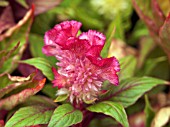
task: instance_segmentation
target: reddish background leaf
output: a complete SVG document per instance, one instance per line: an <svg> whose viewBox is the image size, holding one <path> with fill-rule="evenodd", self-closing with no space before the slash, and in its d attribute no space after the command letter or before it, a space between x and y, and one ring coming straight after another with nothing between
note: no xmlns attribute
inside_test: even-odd
<svg viewBox="0 0 170 127"><path fill-rule="evenodd" d="M30 88L28 88L16 94L10 96L4 99L0 100L0 109L3 109L10 110L16 106L17 105L24 102L27 99L31 96L35 94L40 91L43 87L45 83L46 79L43 79L39 81L34 81L33 84L31 82L30 85L35 85L34 87Z"/></svg>

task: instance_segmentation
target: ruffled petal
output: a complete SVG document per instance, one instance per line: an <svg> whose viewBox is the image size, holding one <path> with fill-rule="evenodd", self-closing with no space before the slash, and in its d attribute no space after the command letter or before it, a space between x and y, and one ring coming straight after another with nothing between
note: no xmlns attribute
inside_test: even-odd
<svg viewBox="0 0 170 127"><path fill-rule="evenodd" d="M69 40L74 40L76 37L77 33L80 28L82 24L80 22L74 21L65 21L55 26L54 28L57 32L58 33L54 36L56 37L55 42L56 43L59 45L63 46L63 48L67 48L68 39Z"/></svg>
<svg viewBox="0 0 170 127"><path fill-rule="evenodd" d="M100 67L109 67L109 66L114 64L112 63L116 63L116 65L116 66L120 64L118 62L117 59L114 57L108 58L104 58L100 57L100 53L102 49L102 46L92 46L86 54L85 54L88 59L94 64ZM119 70L119 66L118 69L117 67L114 69ZM113 66L112 67L112 68L115 67L115 65Z"/></svg>
<svg viewBox="0 0 170 127"><path fill-rule="evenodd" d="M110 81L112 84L117 85L119 84L119 79L117 74L120 70L120 66L118 60L114 57L110 57L112 58L106 58L105 61L107 64L101 68L102 70L101 77L106 80Z"/></svg>
<svg viewBox="0 0 170 127"><path fill-rule="evenodd" d="M78 31L79 31L80 28L82 24L80 22L74 21L65 21L63 22L58 25L57 25L54 27L55 29L60 31L61 30L65 31L65 33L68 37L71 36L76 36ZM61 27L58 27L59 26Z"/></svg>
<svg viewBox="0 0 170 127"><path fill-rule="evenodd" d="M101 56L100 58L100 53L102 49L102 46L92 46L89 50L89 51L85 53L87 54L85 54L88 59L94 64L98 66L103 66L104 63L103 62Z"/></svg>
<svg viewBox="0 0 170 127"><path fill-rule="evenodd" d="M45 33L44 39L45 45L54 45L52 46L56 45L55 40L56 40L56 36L58 32L57 30L53 29L50 30Z"/></svg>
<svg viewBox="0 0 170 127"><path fill-rule="evenodd" d="M80 28L82 24L80 22L74 21L65 21L57 25L52 29L45 33L44 42L45 40L45 45L54 45L52 46L58 45L63 46L60 48L66 49L67 47L67 43L72 42L73 42L76 37L77 33Z"/></svg>
<svg viewBox="0 0 170 127"><path fill-rule="evenodd" d="M89 49L91 47L88 41L86 40L74 39L74 42L68 41L68 46L69 50L73 52L78 56L84 56L85 58L85 54Z"/></svg>
<svg viewBox="0 0 170 127"><path fill-rule="evenodd" d="M79 39L83 39L88 40L91 46L98 45L103 46L105 42L105 38L106 39L104 35L101 33L94 30L90 30L87 32L82 33L79 37Z"/></svg>

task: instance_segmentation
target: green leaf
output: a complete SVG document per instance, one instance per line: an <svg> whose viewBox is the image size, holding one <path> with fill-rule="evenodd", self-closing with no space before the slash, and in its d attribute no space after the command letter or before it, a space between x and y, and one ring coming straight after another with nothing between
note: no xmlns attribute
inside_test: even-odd
<svg viewBox="0 0 170 127"><path fill-rule="evenodd" d="M108 115L114 118L114 119L125 127L129 127L127 116L125 111L122 105L118 103L109 101L102 101L104 102L100 102L91 106L87 107L87 111L88 110L92 112L102 113L106 115Z"/></svg>
<svg viewBox="0 0 170 127"><path fill-rule="evenodd" d="M146 94L145 99L145 107L144 111L146 116L146 125L145 123L146 127L150 127L151 125L151 123L155 115L155 113L152 108L149 102L148 97Z"/></svg>
<svg viewBox="0 0 170 127"><path fill-rule="evenodd" d="M56 94L58 89L57 87L53 87L53 85L51 84L46 84L42 90L43 93L48 96L52 98L53 99L55 99L56 98Z"/></svg>
<svg viewBox="0 0 170 127"><path fill-rule="evenodd" d="M55 24L56 20L55 22L55 17L56 15L52 13L51 14L48 10L48 12L40 14L41 15L36 16L32 25L31 32L32 33L34 33L44 36L44 34L47 30L51 29L51 27Z"/></svg>
<svg viewBox="0 0 170 127"><path fill-rule="evenodd" d="M104 57L104 58L108 56L108 51L110 46L115 33L115 22L114 21L110 23L112 24L109 25L109 27L107 31L106 38L106 42L101 52L101 56Z"/></svg>
<svg viewBox="0 0 170 127"><path fill-rule="evenodd" d="M118 102L122 104L125 107L127 107L133 104L146 92L150 90L154 87L158 85L165 84L169 84L169 82L160 79L149 77L132 77L134 78L129 78L121 81L119 85L120 86L112 86L109 88L109 92L100 99L101 101L104 100L109 100L114 102Z"/></svg>
<svg viewBox="0 0 170 127"><path fill-rule="evenodd" d="M46 59L37 57L38 58L33 58L25 60L19 61L19 63L23 63L31 65L37 68L42 71L42 72L49 80L53 80L54 78L54 76L52 70L52 66L51 65Z"/></svg>
<svg viewBox="0 0 170 127"><path fill-rule="evenodd" d="M54 108L52 108L41 105L42 106L31 106L22 108L17 111L7 122L5 126L6 127L21 127L34 125L43 124L48 124L48 122L49 122L53 112Z"/></svg>
<svg viewBox="0 0 170 127"><path fill-rule="evenodd" d="M124 31L122 20L120 16L118 14L115 18L114 22L116 30L115 31L114 38L123 40L124 39L124 35L125 29Z"/></svg>
<svg viewBox="0 0 170 127"><path fill-rule="evenodd" d="M138 43L138 40L142 37L150 35L149 34L149 32L146 26L142 21L143 20L138 20L134 28L134 29L131 34L128 40L128 44L132 44L133 46L137 41Z"/></svg>
<svg viewBox="0 0 170 127"><path fill-rule="evenodd" d="M119 79L121 82L121 80L129 78L134 76L136 70L137 62L137 58L136 60L135 56L127 56L123 58L120 60L120 67L121 69L119 75Z"/></svg>
<svg viewBox="0 0 170 127"><path fill-rule="evenodd" d="M69 96L70 95L67 94L58 96L57 97L54 101L55 102L61 102L66 100Z"/></svg>
<svg viewBox="0 0 170 127"><path fill-rule="evenodd" d="M73 13L74 11L74 15L72 16L71 17L76 19L81 22L82 22L83 26L83 27L87 29L87 28L96 29L102 29L104 26L103 22L100 20L96 18L94 18L94 15L91 15L92 13L93 12L86 9L82 8L84 7L77 6L79 7L74 8Z"/></svg>
<svg viewBox="0 0 170 127"><path fill-rule="evenodd" d="M108 51L112 41L113 37L117 39L119 39L123 40L124 38L124 29L122 23L121 17L119 16L115 16L117 17L113 20L109 26L108 30L107 31L106 38L107 40L105 44L103 50L102 48L101 56L103 57L107 57L108 55Z"/></svg>
<svg viewBox="0 0 170 127"><path fill-rule="evenodd" d="M162 57L154 58L147 59L144 64L142 68L141 67L141 71L140 69L137 74L139 76L143 76L146 75L144 76L148 75L147 76L155 72L152 71L157 67L158 64L162 62L166 62L167 58L168 57L162 56ZM160 70L162 71L162 67Z"/></svg>
<svg viewBox="0 0 170 127"><path fill-rule="evenodd" d="M57 106L57 104L53 102L53 100L45 96L39 95L33 95L35 96L31 96L31 97L27 99L27 101L22 104L23 107L30 106L39 106L37 105L42 106L43 105L44 106L51 107L52 109L52 107L56 108Z"/></svg>
<svg viewBox="0 0 170 127"><path fill-rule="evenodd" d="M146 59L149 54L155 47L155 45L152 38L150 37L146 37L142 38L142 40L140 42L140 48L138 60L138 66L139 68L142 67L142 66L146 60Z"/></svg>
<svg viewBox="0 0 170 127"><path fill-rule="evenodd" d="M12 80L11 82L6 74L0 74L0 80L1 82L0 89L2 89L11 84L12 84ZM1 92L1 94L2 94L2 93Z"/></svg>
<svg viewBox="0 0 170 127"><path fill-rule="evenodd" d="M76 109L73 109L75 108L71 106L73 105L68 104L64 104L60 106L57 107L59 108L56 108L53 114L49 124L48 127L67 127L81 122L83 118L83 116L82 112Z"/></svg>
<svg viewBox="0 0 170 127"><path fill-rule="evenodd" d="M118 123L115 121L116 120L110 117L106 117L104 118L96 118L92 119L88 127L113 127L111 126L115 127L117 125L118 127Z"/></svg>

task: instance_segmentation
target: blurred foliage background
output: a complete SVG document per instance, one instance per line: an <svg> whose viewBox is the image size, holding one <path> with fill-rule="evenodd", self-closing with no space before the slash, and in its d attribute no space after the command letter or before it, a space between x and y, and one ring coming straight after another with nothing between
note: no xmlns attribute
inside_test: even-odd
<svg viewBox="0 0 170 127"><path fill-rule="evenodd" d="M106 35L107 40L105 45L101 54L104 57L109 57L114 56L119 59L122 66L120 67L124 68L122 77L127 77L131 75L136 77L145 76L150 76L159 78L170 81L170 63L167 56L170 55L170 43L169 33L162 32L166 37L163 36L161 41L158 36L159 31L168 19L165 18L169 15L170 4L169 0L157 0L157 5L153 4L155 0L141 0L134 2L135 0L80 0L5 0L1 0L0 5L0 73L10 73L11 75L26 76L35 71L35 67L26 64L15 62L20 59L24 60L30 58L40 57L45 59L53 66L55 66L56 59L53 57L47 57L42 52L44 33L56 24L66 20L76 20L82 22L83 25L81 30L86 31L92 29L102 32ZM141 98L136 104L127 108L127 110L131 127L143 127L144 121L143 112L145 105L144 101L148 99ZM169 104L168 100L170 97L169 87L165 86L159 86L152 90L148 95L154 108L159 108ZM51 97L54 97L48 91L55 92L50 86L50 82L46 82L48 83L43 89L41 94L45 94ZM104 127L106 122L109 126L115 123L112 119L103 119L100 123L100 127ZM37 79L42 79L43 75L40 70ZM161 11L163 18L154 15ZM35 11L33 15L28 13L31 8ZM170 26L167 22L166 31L170 31ZM94 120L91 124L90 127L95 123L99 121ZM138 119L142 121L138 123L135 123ZM162 98L167 100L162 103ZM160 8L154 9L155 6ZM159 41L158 44L154 42ZM157 9L158 12L154 13ZM167 42L165 45L163 42Z"/></svg>

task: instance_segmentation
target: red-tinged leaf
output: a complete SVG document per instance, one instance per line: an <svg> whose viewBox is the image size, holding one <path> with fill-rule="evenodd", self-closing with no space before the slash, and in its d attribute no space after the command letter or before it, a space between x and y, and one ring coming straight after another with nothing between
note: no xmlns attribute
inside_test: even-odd
<svg viewBox="0 0 170 127"><path fill-rule="evenodd" d="M36 70L38 69L33 66L26 64L19 64L18 68L17 68L22 75L27 77L27 76L36 71L37 71L37 73L35 77L35 79L40 80L44 78L44 76L40 70Z"/></svg>
<svg viewBox="0 0 170 127"><path fill-rule="evenodd" d="M170 13L169 15L166 19L162 27L160 28L159 35L162 41L161 42L165 51L166 51L169 57L170 60Z"/></svg>
<svg viewBox="0 0 170 127"><path fill-rule="evenodd" d="M15 25L14 18L13 17L12 10L10 6L7 6L3 11L3 12L0 17L0 34L4 31L11 27Z"/></svg>
<svg viewBox="0 0 170 127"><path fill-rule="evenodd" d="M9 51L5 50L0 51L0 68L1 68L6 60L10 58L12 54L16 51L19 46L19 41L16 46L15 46L10 50Z"/></svg>
<svg viewBox="0 0 170 127"><path fill-rule="evenodd" d="M33 18L34 8L33 8L29 10L26 14L23 19L19 21L16 25L12 27L4 33L5 34L0 35L0 41L2 41L2 40L7 38L14 34L16 35L14 36L18 36L16 34L19 32L17 30L21 29L21 27L25 24L26 24L28 25L26 26L31 25ZM29 26L28 29L25 31L29 31ZM27 32L25 35L27 36ZM29 22L29 23L26 22L30 21Z"/></svg>
<svg viewBox="0 0 170 127"><path fill-rule="evenodd" d="M14 46L16 46L19 41L20 43L20 44L18 48L13 53L10 58L9 58L4 62L3 67L0 68L0 73L4 72L9 73L11 73L17 66L17 64L14 64L15 61L21 59L21 57L27 45L28 35L29 30L33 20L33 10L34 10L33 8L29 10L23 19L18 22L18 24L17 24L6 31L4 34L0 35L0 42L1 40L0 47L0 51L4 50L4 49L8 51L14 48Z"/></svg>
<svg viewBox="0 0 170 127"><path fill-rule="evenodd" d="M152 17L150 17L144 14L143 10L140 9L139 4L137 4L136 0L132 0L132 3L134 7L140 18L144 21L148 28L149 28L150 32L157 33L158 33L159 28L157 26L153 20ZM145 4L144 1L142 5L146 5ZM146 1L145 2L150 1L148 0ZM142 3L141 0L140 3Z"/></svg>
<svg viewBox="0 0 170 127"><path fill-rule="evenodd" d="M33 58L20 61L17 62L21 63L31 65L42 71L42 72L49 80L53 80L54 78L54 76L52 72L52 68L51 70L52 67L49 61L46 59L39 57L35 58Z"/></svg>
<svg viewBox="0 0 170 127"><path fill-rule="evenodd" d="M33 78L35 77L35 73L33 73L27 77L14 76L8 75L10 74L5 74L1 76L0 75L0 80L3 82L1 82L3 87L1 88L0 89L0 98L1 98L5 95L12 91L13 90L29 83L32 82ZM5 80L9 80L7 81L5 83Z"/></svg>
<svg viewBox="0 0 170 127"><path fill-rule="evenodd" d="M165 16L168 16L168 14L170 10L169 5L170 7L170 1L168 0L163 0L165 1L159 0L157 0L158 3Z"/></svg>
<svg viewBox="0 0 170 127"><path fill-rule="evenodd" d="M164 23L165 17L165 16L160 8L160 6L158 4L157 0L151 0L151 4L153 15L154 20L158 27L159 27Z"/></svg>
<svg viewBox="0 0 170 127"><path fill-rule="evenodd" d="M17 105L24 102L27 99L31 96L35 94L40 91L43 87L45 83L46 79L45 79L38 81L34 81L29 84L30 86L30 88L25 89L22 91L18 93L14 94L10 96L0 100L0 109L3 109L10 110L16 106Z"/></svg>
<svg viewBox="0 0 170 127"><path fill-rule="evenodd" d="M169 33L170 33L169 26L170 22L169 20L170 16L168 16L166 20L165 19L165 16L159 6L156 0L132 0L133 5L138 14L143 21L144 21L148 28L150 32L150 34L156 43L164 50L167 55L170 61L170 52ZM140 8L148 4L149 3L150 3L148 11L148 14L151 10L151 12L149 16L148 15L144 9L143 10ZM164 2L167 3L167 2L168 1ZM160 5L160 2L159 3ZM164 24L163 23L164 21Z"/></svg>
<svg viewBox="0 0 170 127"><path fill-rule="evenodd" d="M42 13L48 10L53 8L61 3L62 0L47 0L49 1L45 0L27 0L28 4L31 6L33 3L35 6L35 15L41 14Z"/></svg>

